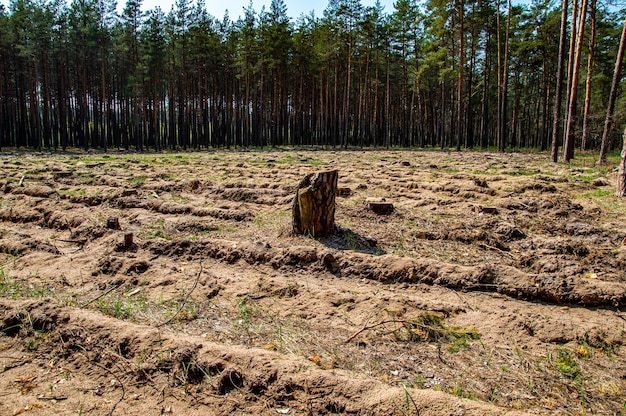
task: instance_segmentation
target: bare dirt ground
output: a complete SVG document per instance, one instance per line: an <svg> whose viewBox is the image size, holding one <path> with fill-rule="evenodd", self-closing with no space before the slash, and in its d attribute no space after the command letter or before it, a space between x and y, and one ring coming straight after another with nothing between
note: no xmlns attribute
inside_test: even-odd
<svg viewBox="0 0 626 416"><path fill-rule="evenodd" d="M40 156L4 155L0 159L0 414L67 415L304 415L337 414L379 415L622 414L626 411L626 313L626 203L613 197L615 175L611 167L593 167L590 157L579 157L571 166L549 164L547 155L389 151L313 151L225 152L200 153ZM291 204L295 188L305 173L338 168L342 196L337 198L336 234L322 240L290 236ZM391 215L377 215L366 208L367 197L385 198L396 207ZM121 230L106 228L110 217L118 217ZM134 245L124 246L124 235L133 233Z"/></svg>

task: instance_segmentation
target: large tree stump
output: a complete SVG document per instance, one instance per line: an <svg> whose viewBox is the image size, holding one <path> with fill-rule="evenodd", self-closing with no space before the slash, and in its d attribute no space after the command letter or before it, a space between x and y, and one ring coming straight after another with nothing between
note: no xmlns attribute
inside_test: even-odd
<svg viewBox="0 0 626 416"><path fill-rule="evenodd" d="M338 172L334 171L319 172L305 176L298 186L294 199L292 207L292 227L293 233L299 235L308 234L314 237L323 237L332 233L335 228L334 220L335 208L335 193L337 188Z"/></svg>

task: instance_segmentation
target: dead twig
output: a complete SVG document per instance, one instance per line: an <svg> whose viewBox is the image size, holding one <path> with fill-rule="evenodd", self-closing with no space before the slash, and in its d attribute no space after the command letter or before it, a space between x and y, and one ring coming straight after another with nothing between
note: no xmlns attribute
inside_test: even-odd
<svg viewBox="0 0 626 416"><path fill-rule="evenodd" d="M159 405L163 403L165 399L165 392L166 386L163 386L160 392L160 398L158 402L156 403L159 404Z"/></svg>
<svg viewBox="0 0 626 416"><path fill-rule="evenodd" d="M438 359L444 364L449 367L453 367L445 360L444 360L442 356L441 346L439 343L437 351L438 353Z"/></svg>
<svg viewBox="0 0 626 416"><path fill-rule="evenodd" d="M49 396L41 395L37 397L39 401L40 400L58 400L56 401L67 400L68 398L69 397L59 396Z"/></svg>
<svg viewBox="0 0 626 416"><path fill-rule="evenodd" d="M30 363L31 361L30 359L26 359L28 360L19 361L15 363L3 366L2 368L2 372L5 372L15 368L21 367L22 365Z"/></svg>
<svg viewBox="0 0 626 416"><path fill-rule="evenodd" d="M497 251L507 256L512 259L515 259L511 254L501 249L494 246L488 245L489 244L479 243L478 246L485 249L489 249L495 251Z"/></svg>
<svg viewBox="0 0 626 416"><path fill-rule="evenodd" d="M185 306L191 294L195 289L199 280L200 277L203 271L203 266L201 262L200 267L200 269L193 284L193 285L186 295L185 298L174 315L172 315L169 319L164 322L160 324L156 325L156 327L161 327L166 325L172 322Z"/></svg>
<svg viewBox="0 0 626 416"><path fill-rule="evenodd" d="M345 345L351 341L363 332L367 331L386 324L395 323L412 325L418 327L426 329L430 329L432 328L425 325L422 325L416 322L408 320L403 320L395 319L393 320L386 320L372 325L366 326L361 329L355 333L343 342Z"/></svg>
<svg viewBox="0 0 626 416"><path fill-rule="evenodd" d="M475 311L475 310L463 296L456 291L447 287L443 286L443 288L451 292L457 296L471 311Z"/></svg>
<svg viewBox="0 0 626 416"><path fill-rule="evenodd" d="M122 284L117 284L119 285L114 286L108 290L99 295L95 298L87 302L80 306L80 308L83 308L91 304L92 303L108 294L122 286Z"/></svg>
<svg viewBox="0 0 626 416"><path fill-rule="evenodd" d="M69 243L73 243L82 245L86 244L87 240L88 239L57 239L57 241L65 242Z"/></svg>

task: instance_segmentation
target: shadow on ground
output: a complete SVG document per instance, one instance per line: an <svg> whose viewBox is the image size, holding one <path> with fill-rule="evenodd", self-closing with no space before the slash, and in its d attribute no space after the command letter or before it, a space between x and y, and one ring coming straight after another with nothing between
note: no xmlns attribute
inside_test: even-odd
<svg viewBox="0 0 626 416"><path fill-rule="evenodd" d="M373 238L369 236L363 236L356 232L348 228L337 227L335 231L330 236L318 239L320 242L330 248L341 250L348 250L375 255L381 255L386 254L384 250L379 247L377 241Z"/></svg>

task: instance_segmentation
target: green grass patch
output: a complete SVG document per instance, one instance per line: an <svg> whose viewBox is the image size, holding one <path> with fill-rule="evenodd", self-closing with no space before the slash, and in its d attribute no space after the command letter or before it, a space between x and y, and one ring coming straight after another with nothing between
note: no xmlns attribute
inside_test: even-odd
<svg viewBox="0 0 626 416"><path fill-rule="evenodd" d="M321 166L329 164L328 163L320 159L301 155L290 152L270 152L266 153L255 153L250 156L256 157L248 161L253 165L260 166L262 167L270 165L311 165L316 167Z"/></svg>
<svg viewBox="0 0 626 416"><path fill-rule="evenodd" d="M615 194L615 189L611 188L608 189L606 188L598 188L581 194L574 197L575 199L586 200L590 200L596 203L605 210L605 211L614 215L621 216L626 215L626 200L623 198L618 198Z"/></svg>
<svg viewBox="0 0 626 416"><path fill-rule="evenodd" d="M149 224L144 230L147 239L163 238L168 240L172 238L164 219L160 218L153 223Z"/></svg>
<svg viewBox="0 0 626 416"><path fill-rule="evenodd" d="M557 371L567 378L573 379L577 378L580 374L580 369L578 365L567 348L560 348L556 350L557 356L554 365Z"/></svg>
<svg viewBox="0 0 626 416"><path fill-rule="evenodd" d="M138 176L134 177L128 179L129 183L136 184L141 184L146 182L148 178L145 176Z"/></svg>
<svg viewBox="0 0 626 416"><path fill-rule="evenodd" d="M490 176L496 176L501 172L496 171L492 171L486 170L487 171L481 170L473 170L475 171L471 171L471 174L477 175Z"/></svg>
<svg viewBox="0 0 626 416"><path fill-rule="evenodd" d="M542 172L536 170L532 171L528 170L510 170L508 171L503 171L502 173L506 175L514 177L527 176L534 176L540 174L542 174Z"/></svg>
<svg viewBox="0 0 626 416"><path fill-rule="evenodd" d="M419 342L441 342L448 344L447 348L449 352L454 353L458 352L462 349L468 348L471 340L480 339L480 333L474 328L466 328L455 326L451 326L446 323L444 315L428 311L422 313L419 317L411 321L402 321L403 329L408 336L408 340Z"/></svg>
<svg viewBox="0 0 626 416"><path fill-rule="evenodd" d="M58 190L59 194L69 196L69 197L76 196L84 196L88 195L86 189L80 188L81 189L76 189Z"/></svg>
<svg viewBox="0 0 626 416"><path fill-rule="evenodd" d="M19 280L9 278L2 267L0 267L0 297L8 298L16 300L21 299L42 298L56 295L54 291L46 285L35 285Z"/></svg>
<svg viewBox="0 0 626 416"><path fill-rule="evenodd" d="M601 189L599 188L582 194L575 197L575 198L582 199L593 199L604 198L614 196L615 191L612 189Z"/></svg>
<svg viewBox="0 0 626 416"><path fill-rule="evenodd" d="M464 386L463 379L463 374L461 377L455 384L451 390L450 393L455 396L460 398L475 399L476 399L476 394L467 390Z"/></svg>
<svg viewBox="0 0 626 416"><path fill-rule="evenodd" d="M567 179L574 181L578 181L586 183L590 183L599 177L597 175L589 174L580 174L582 175L574 176Z"/></svg>

